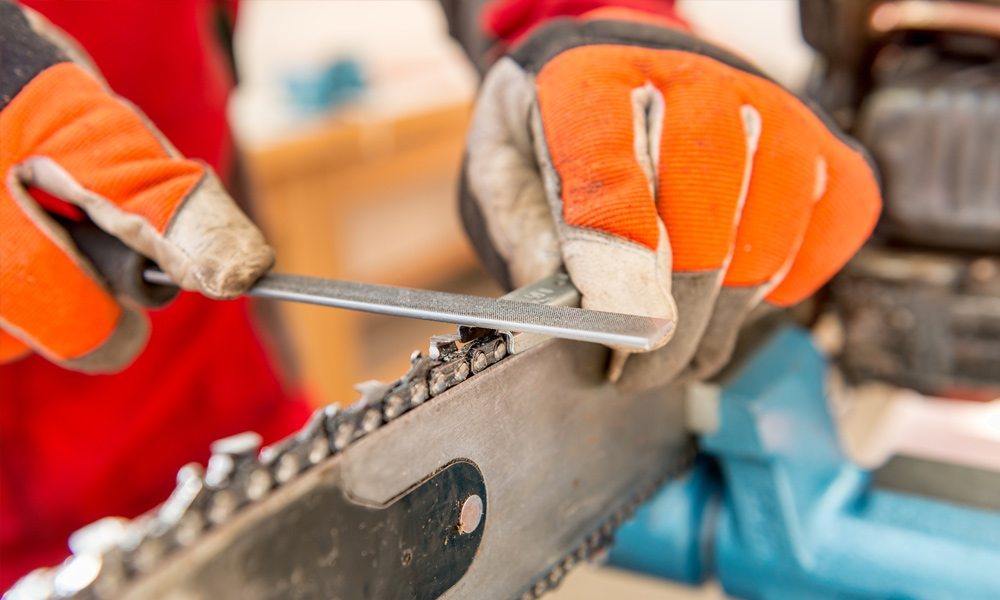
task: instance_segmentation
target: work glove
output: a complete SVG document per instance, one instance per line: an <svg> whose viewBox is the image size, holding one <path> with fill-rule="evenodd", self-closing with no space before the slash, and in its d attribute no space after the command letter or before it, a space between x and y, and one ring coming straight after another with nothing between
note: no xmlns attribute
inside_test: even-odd
<svg viewBox="0 0 1000 600"><path fill-rule="evenodd" d="M738 332L752 310L763 302L786 308L815 292L853 255L874 228L881 205L876 174L863 152L822 114L735 55L688 34L675 22L623 9L600 9L577 19L557 18L538 28L491 68L483 83L468 136L461 195L463 219L480 254L505 285L518 287L565 268L581 293L583 308L676 319L674 333L659 341L660 349L625 360L620 351L610 368L640 388L682 378L705 378L727 362Z"/></svg>
<svg viewBox="0 0 1000 600"><path fill-rule="evenodd" d="M100 229L157 263L181 288L198 291L218 299L239 295L273 264L273 254L255 225L239 210L206 164L183 158L143 115L111 91L77 46L36 13L5 0L0 0L0 170L4 182L0 189L0 363L34 351L67 368L88 372L111 372L125 367L140 351L148 336L149 322L136 305L113 295L103 278L50 213L92 220Z"/></svg>

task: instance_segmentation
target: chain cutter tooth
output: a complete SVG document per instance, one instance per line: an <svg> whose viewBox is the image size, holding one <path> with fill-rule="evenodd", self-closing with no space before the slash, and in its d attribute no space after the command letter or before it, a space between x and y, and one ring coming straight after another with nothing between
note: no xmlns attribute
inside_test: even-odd
<svg viewBox="0 0 1000 600"><path fill-rule="evenodd" d="M57 568L35 570L23 582L31 587L33 597L98 599L115 597L130 579L140 576L175 551L193 544L210 530L225 523L246 506L264 500L278 488L293 481L308 469L345 450L358 440L507 357L509 350L504 334L483 329L463 346L458 335L432 337L430 356L414 351L408 373L392 384L376 383L364 389L361 400L345 409L332 405L317 410L301 430L279 442L261 449L259 436L252 432L221 439L212 444L212 455L205 470L195 463L179 469L177 485L169 498L160 507L125 524L113 547L96 554L75 554ZM73 576L87 560L94 560L94 575L73 589L54 585ZM560 581L566 569L557 576L545 575ZM540 589L550 587L545 578ZM50 591L40 594L34 592L40 589Z"/></svg>

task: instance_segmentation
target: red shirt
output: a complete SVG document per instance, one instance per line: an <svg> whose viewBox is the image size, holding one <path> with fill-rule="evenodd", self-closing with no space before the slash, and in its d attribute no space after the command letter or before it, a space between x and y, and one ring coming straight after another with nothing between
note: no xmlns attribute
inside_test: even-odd
<svg viewBox="0 0 1000 600"><path fill-rule="evenodd" d="M487 5L483 15L483 28L495 38L510 44L516 43L535 27L552 18L564 16L572 17L582 15L590 11L607 7L625 8L663 16L673 20L679 20L674 8L674 0L494 0Z"/></svg>
<svg viewBox="0 0 1000 600"><path fill-rule="evenodd" d="M172 489L177 468L188 462L207 460L209 443L220 437L252 429L273 441L299 426L308 415L308 406L295 391L286 388L260 337L247 300L219 302L186 292L168 307L151 313L152 335L146 350L132 366L117 375L90 376L61 369L37 355L0 367L0 591L34 567L58 564L68 553L66 537L81 526L107 515L134 516L162 502ZM65 2L30 0L26 2L78 40L99 66L112 88L141 109L184 154L204 160L224 174L231 154L224 109L231 83L223 53L215 39L214 3L209 0Z"/></svg>
<svg viewBox="0 0 1000 600"><path fill-rule="evenodd" d="M32 568L57 564L67 555L66 539L73 530L106 515L135 516L165 499L172 488L176 471L185 462L206 460L210 441L241 431L256 430L268 440L277 439L301 424L309 413L306 403L285 388L255 328L247 300L219 302L186 292L167 308L151 313L153 333L146 351L124 373L108 376L88 376L64 370L35 355L0 368L0 591ZM110 0L92 1L23 0L77 39L91 55L114 90L137 105L185 155L204 160L225 176L230 148L224 108L231 83L215 35L214 9L233 5L235 0ZM502 0L493 3L483 22L493 36L511 42L545 19L578 14L610 4L673 16L672 0Z"/></svg>

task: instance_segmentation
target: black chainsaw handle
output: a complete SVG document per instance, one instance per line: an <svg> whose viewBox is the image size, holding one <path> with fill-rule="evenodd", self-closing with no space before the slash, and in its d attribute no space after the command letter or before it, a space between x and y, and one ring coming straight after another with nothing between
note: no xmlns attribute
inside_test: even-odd
<svg viewBox="0 0 1000 600"><path fill-rule="evenodd" d="M145 270L156 265L152 260L135 251L88 220L84 221L55 218L69 235L82 255L89 260L107 286L115 296L128 298L144 307L153 308L161 307L169 303L180 291L176 286L161 285L148 283L142 275Z"/></svg>

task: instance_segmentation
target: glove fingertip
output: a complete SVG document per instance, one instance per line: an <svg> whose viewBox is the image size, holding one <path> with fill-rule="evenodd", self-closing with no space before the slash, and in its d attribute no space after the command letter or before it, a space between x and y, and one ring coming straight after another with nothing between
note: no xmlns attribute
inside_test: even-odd
<svg viewBox="0 0 1000 600"><path fill-rule="evenodd" d="M232 253L241 258L235 262L222 262L211 260L199 264L194 273L198 289L208 296L217 299L231 299L243 294L272 267L275 261L275 255L270 246L263 244L246 251Z"/></svg>

